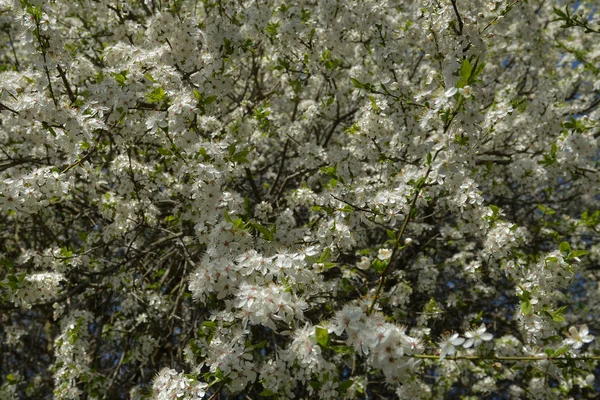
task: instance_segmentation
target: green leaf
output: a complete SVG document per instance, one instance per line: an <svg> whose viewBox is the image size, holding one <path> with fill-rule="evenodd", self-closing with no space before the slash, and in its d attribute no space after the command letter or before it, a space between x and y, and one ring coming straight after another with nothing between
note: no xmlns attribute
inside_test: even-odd
<svg viewBox="0 0 600 400"><path fill-rule="evenodd" d="M265 30L271 37L272 40L277 34L277 29L279 26L279 22L275 23L271 22L265 28Z"/></svg>
<svg viewBox="0 0 600 400"><path fill-rule="evenodd" d="M261 392L260 391L259 396L264 397L270 397L276 395L276 392L274 392L270 390L265 390Z"/></svg>
<svg viewBox="0 0 600 400"><path fill-rule="evenodd" d="M340 392L343 393L344 393L352 386L353 382L352 380L348 380L340 382L339 387Z"/></svg>
<svg viewBox="0 0 600 400"><path fill-rule="evenodd" d="M323 383L318 381L319 380L311 380L310 382L309 380L309 385L314 389L319 390L323 385Z"/></svg>
<svg viewBox="0 0 600 400"><path fill-rule="evenodd" d="M327 348L329 344L329 334L327 329L317 326L315 328L315 333L317 341L317 343L321 346L325 348Z"/></svg>
<svg viewBox="0 0 600 400"><path fill-rule="evenodd" d="M561 10L558 8L555 7L553 8L556 15L560 17L560 19L568 19L567 15Z"/></svg>
<svg viewBox="0 0 600 400"><path fill-rule="evenodd" d="M351 206L347 204L340 208L337 208L338 211L345 212L353 212L354 210L355 209Z"/></svg>
<svg viewBox="0 0 600 400"><path fill-rule="evenodd" d="M350 78L350 80L354 86L355 87L359 89L361 89L365 87L365 84L361 83L361 82L354 78Z"/></svg>
<svg viewBox="0 0 600 400"><path fill-rule="evenodd" d="M552 318L554 322L564 322L565 320L563 316L564 315L567 308L567 306L562 306L564 307L561 307L552 313Z"/></svg>
<svg viewBox="0 0 600 400"><path fill-rule="evenodd" d="M378 112L379 110L376 99L374 96L368 96L369 100L370 98L372 108L374 112Z"/></svg>
<svg viewBox="0 0 600 400"><path fill-rule="evenodd" d="M565 353L569 350L569 345L565 345L556 350L552 355L552 357L557 357Z"/></svg>
<svg viewBox="0 0 600 400"><path fill-rule="evenodd" d="M226 38L224 38L224 42L223 49L226 55L232 55L235 50L232 44L230 39Z"/></svg>
<svg viewBox="0 0 600 400"><path fill-rule="evenodd" d="M479 324L483 316L483 311L480 311L477 315L471 322L471 324Z"/></svg>
<svg viewBox="0 0 600 400"><path fill-rule="evenodd" d="M171 156L173 154L169 149L162 147L160 148L157 149L157 150L161 155L166 156Z"/></svg>
<svg viewBox="0 0 600 400"><path fill-rule="evenodd" d="M167 98L166 94L163 88L161 87L157 87L159 88L156 88L146 95L146 99L151 103L155 104L156 103L160 103L166 100Z"/></svg>
<svg viewBox="0 0 600 400"><path fill-rule="evenodd" d="M324 263L330 260L331 255L331 251L329 247L326 247L323 252L316 260L317 263Z"/></svg>
<svg viewBox="0 0 600 400"><path fill-rule="evenodd" d="M204 147L202 147L198 150L198 154L203 157L203 160L205 160L209 159L208 153Z"/></svg>
<svg viewBox="0 0 600 400"><path fill-rule="evenodd" d="M332 104L335 100L335 96L332 95L325 97L322 103L322 108L324 108Z"/></svg>
<svg viewBox="0 0 600 400"><path fill-rule="evenodd" d="M1 258L0 261L0 266L6 267L5 268L9 271L7 272L12 272L13 268L14 270L14 265L15 265L13 261L7 258Z"/></svg>
<svg viewBox="0 0 600 400"><path fill-rule="evenodd" d="M59 255L64 258L72 258L73 256L73 251L66 247L62 247L60 250Z"/></svg>
<svg viewBox="0 0 600 400"><path fill-rule="evenodd" d="M123 85L124 87L127 77L128 72L129 71L125 70L118 73L113 73L113 75L118 85L122 87Z"/></svg>
<svg viewBox="0 0 600 400"><path fill-rule="evenodd" d="M216 101L217 97L217 96L213 95L207 96L200 92L196 89L194 89L193 94L194 92L194 96L197 101L198 105L198 108L203 116L206 112L206 107Z"/></svg>
<svg viewBox="0 0 600 400"><path fill-rule="evenodd" d="M336 179L338 178L337 173L337 168L338 164L336 162L334 165L330 166L323 167L319 170L331 178Z"/></svg>
<svg viewBox="0 0 600 400"><path fill-rule="evenodd" d="M531 303L529 299L525 300L523 300L520 305L520 309L523 315L528 316L532 314L533 314L532 304Z"/></svg>
<svg viewBox="0 0 600 400"><path fill-rule="evenodd" d="M249 38L245 40L245 41L241 46L242 51L245 53L248 51L252 52L253 54L255 51L254 44L250 38Z"/></svg>
<svg viewBox="0 0 600 400"><path fill-rule="evenodd" d="M266 346L267 342L268 341L264 340L263 341L256 344L251 345L247 346L246 347L247 350L251 350L264 348Z"/></svg>
<svg viewBox="0 0 600 400"><path fill-rule="evenodd" d="M548 215L552 215L557 214L555 213L557 212L550 208L540 204L537 205L537 206L544 214Z"/></svg>
<svg viewBox="0 0 600 400"><path fill-rule="evenodd" d="M380 274L384 272L388 264L388 261L383 261L377 258L375 258L372 263L372 267L374 270Z"/></svg>
<svg viewBox="0 0 600 400"><path fill-rule="evenodd" d="M232 224L235 225L233 226L240 230L244 230L246 228L246 224L245 223L241 217L239 217L234 220L232 220Z"/></svg>
<svg viewBox="0 0 600 400"><path fill-rule="evenodd" d="M469 143L469 138L460 134L456 133L458 134L455 134L455 143L461 146L467 146Z"/></svg>
<svg viewBox="0 0 600 400"><path fill-rule="evenodd" d="M15 384L19 381L18 380L16 376L12 374L8 374L6 377L6 379L9 383L10 384Z"/></svg>
<svg viewBox="0 0 600 400"><path fill-rule="evenodd" d="M464 59L462 64L461 66L460 73L460 77L464 84L467 84L471 75L472 67L468 59Z"/></svg>
<svg viewBox="0 0 600 400"><path fill-rule="evenodd" d="M563 253L570 253L571 249L570 245L568 242L564 241L562 242L561 242L559 246L559 250Z"/></svg>
<svg viewBox="0 0 600 400"><path fill-rule="evenodd" d="M474 73L472 73L472 77L476 77L479 76L484 69L486 64L485 62L480 63L482 64L477 65L477 66Z"/></svg>
<svg viewBox="0 0 600 400"><path fill-rule="evenodd" d="M164 221L168 223L173 222L175 222L177 219L178 218L174 215L170 215L166 217L165 216Z"/></svg>
<svg viewBox="0 0 600 400"><path fill-rule="evenodd" d="M193 92L194 96L197 101L200 101L202 98L202 94L196 89L194 89Z"/></svg>
<svg viewBox="0 0 600 400"><path fill-rule="evenodd" d="M335 353L342 354L353 354L354 352L354 348L350 346L342 345L336 345L334 346L329 346L329 349L333 350Z"/></svg>
<svg viewBox="0 0 600 400"><path fill-rule="evenodd" d="M433 297L431 297L428 303L424 306L423 310L425 313L429 313L433 314L434 313L438 313L442 311L437 302Z"/></svg>
<svg viewBox="0 0 600 400"><path fill-rule="evenodd" d="M261 233L263 239L269 241L273 241L274 239L274 233L275 233L274 229L270 229L262 225L256 221L250 221L249 223L252 228Z"/></svg>
<svg viewBox="0 0 600 400"><path fill-rule="evenodd" d="M230 157L234 154L236 150L236 146L237 146L235 142L233 143L231 143L228 147L228 153Z"/></svg>
<svg viewBox="0 0 600 400"><path fill-rule="evenodd" d="M19 289L19 284L14 275L8 275L7 278L8 282L6 283L0 281L0 286L5 287L5 288L8 287L12 289L12 290L16 290Z"/></svg>
<svg viewBox="0 0 600 400"><path fill-rule="evenodd" d="M583 256L589 254L589 252L585 250L576 250L572 252L571 252L569 256L571 258Z"/></svg>
<svg viewBox="0 0 600 400"><path fill-rule="evenodd" d="M255 147L252 147L236 152L232 155L231 156L231 161L233 161L237 163L249 163L249 161L246 157L254 148ZM234 149L235 151L235 146Z"/></svg>
<svg viewBox="0 0 600 400"><path fill-rule="evenodd" d="M218 97L214 95L210 95L205 98L203 102L204 105L209 105L213 103L217 98Z"/></svg>

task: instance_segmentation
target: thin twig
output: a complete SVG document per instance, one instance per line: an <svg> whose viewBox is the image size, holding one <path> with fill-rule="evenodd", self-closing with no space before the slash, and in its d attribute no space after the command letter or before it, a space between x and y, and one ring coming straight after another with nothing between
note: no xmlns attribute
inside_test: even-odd
<svg viewBox="0 0 600 400"><path fill-rule="evenodd" d="M411 202L409 210L406 215L401 228L396 238L396 241L390 258L387 265L381 274L378 286L370 306L368 310L367 315L371 314L380 295L386 281L387 276L392 269L391 266L394 258L400 249L400 242L405 232L418 198L421 193L422 187L417 189ZM425 175L424 180L426 181L432 169L432 164L442 149L438 149L432 158Z"/></svg>
<svg viewBox="0 0 600 400"><path fill-rule="evenodd" d="M76 99L76 97L73 92L67 79L66 75L64 71L59 64L58 66L57 64L57 69L65 87L69 98L71 102L71 103L75 103Z"/></svg>
<svg viewBox="0 0 600 400"><path fill-rule="evenodd" d="M463 31L463 22L457 7L456 0L452 0L452 5L455 13L457 17L458 25L458 34L461 35L462 35Z"/></svg>
<svg viewBox="0 0 600 400"><path fill-rule="evenodd" d="M542 361L563 360L568 361L572 360L577 361L583 361L600 360L600 356L562 357L540 356L488 356L466 355L461 356L447 356L443 359L450 360L485 360L508 361ZM440 356L436 355L414 354L416 355L405 355L405 357L424 359L432 359L436 360L441 359Z"/></svg>
<svg viewBox="0 0 600 400"><path fill-rule="evenodd" d="M7 106L2 103L0 103L0 111L6 110L18 115L19 113L15 110L14 110Z"/></svg>
<svg viewBox="0 0 600 400"><path fill-rule="evenodd" d="M17 70L19 70L20 66L17 56L13 41L10 32L10 28L7 28L6 32L7 32L11 46L12 52L15 59L15 65Z"/></svg>
<svg viewBox="0 0 600 400"><path fill-rule="evenodd" d="M269 192L270 196L274 191L281 176L286 159L286 155L290 140L285 141L280 164L278 170L277 174Z"/></svg>
<svg viewBox="0 0 600 400"><path fill-rule="evenodd" d="M247 179L249 182L256 198L259 203L263 201L262 200L260 192L254 180L254 177L251 171L248 167L245 167L245 171Z"/></svg>

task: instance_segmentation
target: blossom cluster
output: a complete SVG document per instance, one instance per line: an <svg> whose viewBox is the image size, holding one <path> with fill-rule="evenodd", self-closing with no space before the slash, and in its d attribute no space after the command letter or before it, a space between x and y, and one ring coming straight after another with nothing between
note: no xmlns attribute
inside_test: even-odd
<svg viewBox="0 0 600 400"><path fill-rule="evenodd" d="M3 358L0 368L0 398L131 398L142 399L255 398L410 398L495 397L497 392L519 398L589 397L600 390L597 375L600 290L600 186L599 15L595 1L445 0L410 2L395 0L176 0L53 0L0 0L0 336Z"/></svg>

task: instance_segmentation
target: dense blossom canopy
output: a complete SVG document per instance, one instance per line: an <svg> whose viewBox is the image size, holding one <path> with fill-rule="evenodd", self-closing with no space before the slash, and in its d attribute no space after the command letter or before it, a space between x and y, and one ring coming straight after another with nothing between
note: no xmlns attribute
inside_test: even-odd
<svg viewBox="0 0 600 400"><path fill-rule="evenodd" d="M291 398L318 399L445 398L585 398L598 390L600 275L600 20L593 1L513 0L131 0L0 0L0 398L112 399Z"/></svg>

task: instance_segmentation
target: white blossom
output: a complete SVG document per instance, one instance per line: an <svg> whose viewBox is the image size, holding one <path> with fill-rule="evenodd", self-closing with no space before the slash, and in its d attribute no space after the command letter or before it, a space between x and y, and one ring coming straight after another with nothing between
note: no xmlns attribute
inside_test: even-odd
<svg viewBox="0 0 600 400"><path fill-rule="evenodd" d="M592 342L594 340L594 336L590 335L587 325L583 324L577 329L578 327L572 326L568 329L567 338L565 341L568 344L575 350L580 349L584 344Z"/></svg>
<svg viewBox="0 0 600 400"><path fill-rule="evenodd" d="M466 349L472 346L476 347L480 345L484 341L488 341L492 340L493 336L491 333L486 333L486 328L484 324L481 324L479 328L467 330L465 333L466 340L463 345Z"/></svg>

